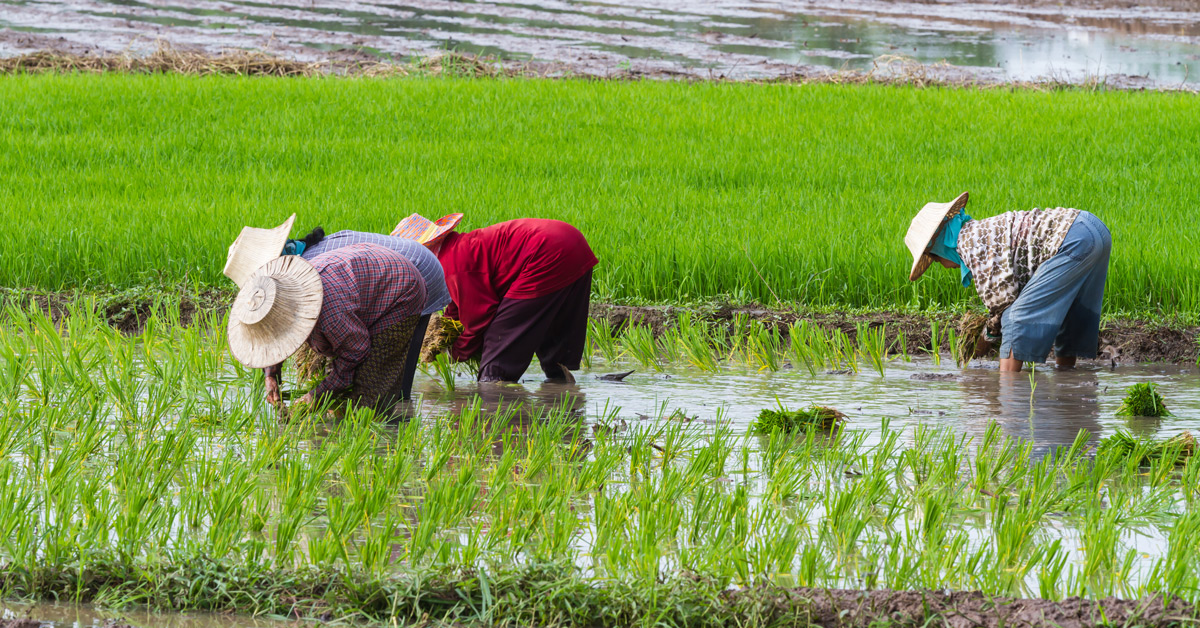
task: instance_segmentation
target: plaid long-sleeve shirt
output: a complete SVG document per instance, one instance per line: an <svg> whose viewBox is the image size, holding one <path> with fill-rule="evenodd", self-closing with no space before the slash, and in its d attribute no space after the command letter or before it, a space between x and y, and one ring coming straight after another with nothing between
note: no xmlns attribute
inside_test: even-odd
<svg viewBox="0 0 1200 628"><path fill-rule="evenodd" d="M322 307L315 326L307 341L316 352L334 359L326 378L311 391L315 398L332 391L343 389L351 385L356 369L366 358L370 349L370 337L409 316L419 315L426 300L426 288L421 274L408 259L396 252L376 244L364 243L344 247L314 257L310 262L320 275L323 291ZM280 369L279 365L268 368L268 375L278 376Z"/></svg>

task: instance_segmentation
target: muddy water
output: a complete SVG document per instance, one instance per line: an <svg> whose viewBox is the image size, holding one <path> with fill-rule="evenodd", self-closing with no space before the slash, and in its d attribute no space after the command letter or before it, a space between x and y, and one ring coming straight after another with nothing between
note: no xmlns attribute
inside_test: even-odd
<svg viewBox="0 0 1200 628"><path fill-rule="evenodd" d="M1001 81L1047 77L1077 81L1100 75L1122 85L1200 85L1200 2L1184 0L1134 4L1110 0L1084 4L1052 2L905 2L882 0L708 0L502 1L408 0L399 3L363 0L0 0L0 55L50 48L95 52L151 50L160 39L178 46L216 51L228 47L260 49L299 59L400 57L456 50L546 64L546 71L603 75L626 71L651 74L743 78L809 75L840 69L867 70L887 63L880 58L900 54L926 64L948 63L935 74L946 77Z"/></svg>
<svg viewBox="0 0 1200 628"><path fill-rule="evenodd" d="M283 628L314 625L313 622L286 621L206 613L156 613L145 611L107 611L87 606L44 604L29 605L5 602L0 605L0 619L32 619L40 622L43 628L85 628L111 626L142 628Z"/></svg>
<svg viewBox="0 0 1200 628"><path fill-rule="evenodd" d="M421 395L422 414L445 412L472 401L476 394L489 406L523 404L527 407L558 407L564 399L593 418L617 407L620 419L633 423L679 410L702 421L730 421L736 434L744 431L762 409L782 403L792 409L813 403L835 407L849 415L848 428L872 431L888 420L894 429L923 425L952 428L972 436L981 436L993 420L1010 436L1029 440L1040 453L1072 442L1080 429L1086 429L1097 440L1120 429L1164 439L1184 430L1200 433L1200 372L1195 367L1086 364L1072 371L1037 370L1031 395L1030 373L999 373L996 363L978 363L961 371L947 359L939 366L927 360L889 362L884 375L864 369L857 373L821 373L816 376L788 369L772 374L730 368L717 374L669 367L663 372L646 371L631 363L606 364L595 360L592 368L579 374L575 385L545 383L532 368L520 385L480 385L461 374L451 395L430 377L418 375L414 390ZM1125 389L1139 382L1157 382L1175 417L1161 420L1116 417ZM640 369L620 383L599 379L608 372Z"/></svg>

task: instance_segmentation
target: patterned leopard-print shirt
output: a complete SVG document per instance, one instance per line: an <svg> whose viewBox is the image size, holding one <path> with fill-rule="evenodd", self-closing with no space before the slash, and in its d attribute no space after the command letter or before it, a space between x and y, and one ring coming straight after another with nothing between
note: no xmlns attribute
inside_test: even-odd
<svg viewBox="0 0 1200 628"><path fill-rule="evenodd" d="M1039 266L1057 253L1068 231L1080 212L1076 209L1055 208L1051 209L1009 212L994 217L966 222L960 231L957 249L964 263L971 272L978 292L991 315L990 329L998 333L999 316L1013 303Z"/></svg>

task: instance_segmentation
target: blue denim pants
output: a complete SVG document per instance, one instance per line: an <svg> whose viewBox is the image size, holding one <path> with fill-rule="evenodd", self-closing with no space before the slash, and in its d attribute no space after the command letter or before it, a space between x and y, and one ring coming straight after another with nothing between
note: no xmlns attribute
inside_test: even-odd
<svg viewBox="0 0 1200 628"><path fill-rule="evenodd" d="M1089 212L1081 211L1069 230L1058 252L1038 267L1013 304L1001 315L1002 334L1000 357L1013 357L1023 362L1044 363L1052 346L1057 357L1094 358L1097 352L1101 310L1111 248L1111 234L1101 220Z"/></svg>

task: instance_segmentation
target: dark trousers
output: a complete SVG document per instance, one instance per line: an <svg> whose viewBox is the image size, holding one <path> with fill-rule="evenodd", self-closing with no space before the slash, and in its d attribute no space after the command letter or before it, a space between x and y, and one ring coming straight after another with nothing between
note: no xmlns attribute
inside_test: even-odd
<svg viewBox="0 0 1200 628"><path fill-rule="evenodd" d="M405 361L404 378L402 384L402 399L407 400L411 398L411 392L422 344L426 334L431 315L427 314L420 317L411 339Z"/></svg>
<svg viewBox="0 0 1200 628"><path fill-rule="evenodd" d="M484 338L479 375L479 381L517 381L528 367L536 352L542 369L548 378L557 379L565 377L562 367L574 370L579 368L585 345L592 274L591 269L582 278L551 294L531 299L502 299Z"/></svg>

